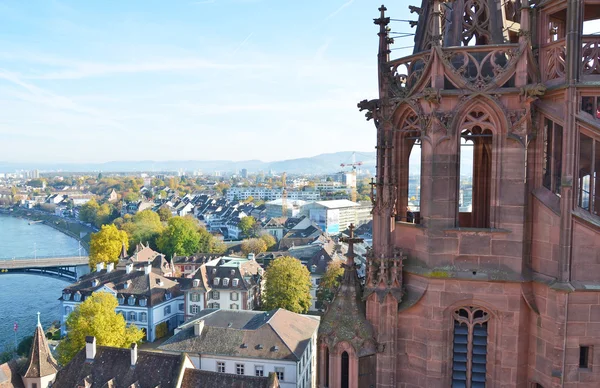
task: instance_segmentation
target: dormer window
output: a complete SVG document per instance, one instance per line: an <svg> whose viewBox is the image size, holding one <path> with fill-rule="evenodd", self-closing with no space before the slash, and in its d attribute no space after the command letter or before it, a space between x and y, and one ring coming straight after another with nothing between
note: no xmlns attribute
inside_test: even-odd
<svg viewBox="0 0 600 388"><path fill-rule="evenodd" d="M140 299L139 304L141 306L145 306L147 305L147 301L144 297L143 299Z"/></svg>
<svg viewBox="0 0 600 388"><path fill-rule="evenodd" d="M235 274L235 270L233 268L230 272L231 275L234 275Z"/></svg>
<svg viewBox="0 0 600 388"><path fill-rule="evenodd" d="M124 304L125 299L124 296L120 295L119 295L117 299L118 299L118 303L121 305Z"/></svg>
<svg viewBox="0 0 600 388"><path fill-rule="evenodd" d="M224 278L223 281L223 286L228 286L229 284L229 278Z"/></svg>
<svg viewBox="0 0 600 388"><path fill-rule="evenodd" d="M133 296L130 296L128 299L128 304L130 305L134 305L136 300L137 299Z"/></svg>
<svg viewBox="0 0 600 388"><path fill-rule="evenodd" d="M200 283L200 280L198 279L194 279L193 282L193 287L199 287Z"/></svg>
<svg viewBox="0 0 600 388"><path fill-rule="evenodd" d="M165 293L165 300L170 300L172 298L172 294L170 292L166 292L168 293Z"/></svg>
<svg viewBox="0 0 600 388"><path fill-rule="evenodd" d="M99 281L98 279L94 279L92 283L93 287L97 287L99 285Z"/></svg>
<svg viewBox="0 0 600 388"><path fill-rule="evenodd" d="M234 287L238 287L239 281L240 280L236 278L232 280L232 286Z"/></svg>
<svg viewBox="0 0 600 388"><path fill-rule="evenodd" d="M213 274L215 274L217 270L216 268L213 268L212 271Z"/></svg>
<svg viewBox="0 0 600 388"><path fill-rule="evenodd" d="M63 300L70 300L71 294L69 293L63 293Z"/></svg>
<svg viewBox="0 0 600 388"><path fill-rule="evenodd" d="M81 301L81 295L78 291L77 293L75 293L74 297L74 301L78 301L77 302Z"/></svg>
<svg viewBox="0 0 600 388"><path fill-rule="evenodd" d="M317 267L316 265L312 265L310 269L311 274L312 273L316 272Z"/></svg>
<svg viewBox="0 0 600 388"><path fill-rule="evenodd" d="M216 277L217 278L214 278L213 284L216 286L220 285L219 284L220 278Z"/></svg>

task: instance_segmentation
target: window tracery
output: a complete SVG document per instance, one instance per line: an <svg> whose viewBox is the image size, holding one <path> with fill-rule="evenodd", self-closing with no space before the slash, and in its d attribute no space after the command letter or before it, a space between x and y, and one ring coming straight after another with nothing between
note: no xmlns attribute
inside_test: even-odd
<svg viewBox="0 0 600 388"><path fill-rule="evenodd" d="M474 306L466 306L456 309L453 313L454 327L453 360L452 387L481 388L485 388L486 377L487 347L488 323L492 315L482 308Z"/></svg>
<svg viewBox="0 0 600 388"><path fill-rule="evenodd" d="M487 2L484 0L466 0L464 5L463 22L463 29L461 39L464 46L477 45L483 45L488 44L492 41L490 31L490 14Z"/></svg>

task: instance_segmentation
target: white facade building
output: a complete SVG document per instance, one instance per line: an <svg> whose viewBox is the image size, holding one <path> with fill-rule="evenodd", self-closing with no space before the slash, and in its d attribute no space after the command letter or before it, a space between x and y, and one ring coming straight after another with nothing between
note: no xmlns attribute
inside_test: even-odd
<svg viewBox="0 0 600 388"><path fill-rule="evenodd" d="M187 322L175 330L175 334L158 348L163 351L189 354L195 368L212 372L254 376L265 376L276 372L281 388L301 388L316 387L316 361L317 347L316 340L320 317L297 314L283 309L274 310L267 312L214 310L210 309L204 311L195 319Z"/></svg>
<svg viewBox="0 0 600 388"><path fill-rule="evenodd" d="M115 269L112 263L107 265L106 270L103 263L97 265L96 271L84 276L77 282L65 288L60 299L61 319L61 333L66 334L66 319L71 312L90 295L97 292L106 292L115 296L119 304L116 311L123 315L128 324L134 324L146 333L146 340L151 342L158 338L157 336L172 330L184 320L185 306L184 297L178 283L154 272L150 263L129 263L122 269Z"/></svg>
<svg viewBox="0 0 600 388"><path fill-rule="evenodd" d="M283 189L279 188L275 189L264 187L237 187L228 189L226 196L228 201L241 200L245 200L250 197L257 199L261 199L266 201L270 201L282 198ZM296 200L315 201L320 199L320 193L315 190L298 191L294 190L287 190L287 196L288 200Z"/></svg>

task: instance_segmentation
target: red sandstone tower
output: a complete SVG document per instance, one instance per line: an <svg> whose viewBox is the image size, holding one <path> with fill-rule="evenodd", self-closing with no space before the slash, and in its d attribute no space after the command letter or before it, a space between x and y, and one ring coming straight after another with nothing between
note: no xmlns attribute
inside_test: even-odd
<svg viewBox="0 0 600 388"><path fill-rule="evenodd" d="M347 265L343 286L324 317L325 331L320 332L319 387L407 387L600 387L600 35L583 35L585 22L600 18L600 0L423 0L421 8L410 7L419 14L413 56L390 59L392 39L385 7L380 7L378 69L380 98L359 103L377 128L377 177L374 183L373 246L362 291L356 284ZM409 197L411 153L420 148L418 200ZM337 326L328 324L346 310L351 311L360 331L341 319ZM347 292L351 288L363 298L354 298ZM357 307L347 307L352 299Z"/></svg>

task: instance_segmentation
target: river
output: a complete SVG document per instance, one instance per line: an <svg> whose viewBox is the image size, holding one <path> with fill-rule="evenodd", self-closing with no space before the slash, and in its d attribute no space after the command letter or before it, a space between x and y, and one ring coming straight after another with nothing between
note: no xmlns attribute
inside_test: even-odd
<svg viewBox="0 0 600 388"><path fill-rule="evenodd" d="M69 282L45 276L18 274L0 274L0 351L14 344L15 339L13 328L14 323L18 323L17 342L22 338L33 334L37 320L36 312L40 311L42 324L45 329L54 321L59 319L59 304L58 299L61 295L61 291ZM30 225L28 220L0 215L0 269L2 260L11 260L15 257L54 256L62 255L77 256L79 245L77 241L48 226L39 223Z"/></svg>

